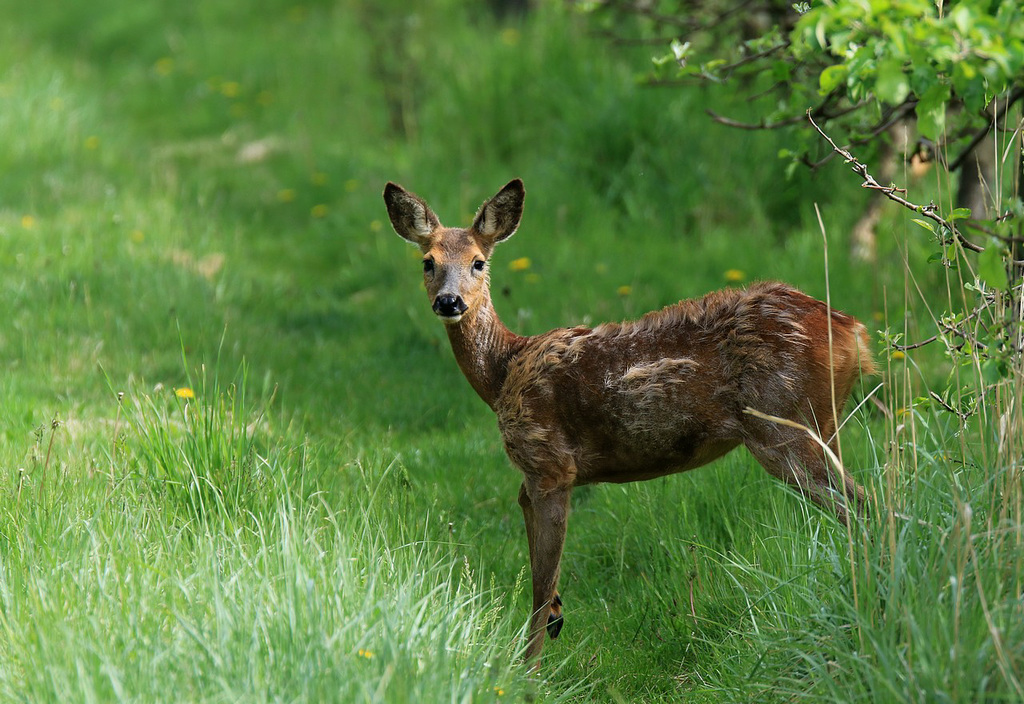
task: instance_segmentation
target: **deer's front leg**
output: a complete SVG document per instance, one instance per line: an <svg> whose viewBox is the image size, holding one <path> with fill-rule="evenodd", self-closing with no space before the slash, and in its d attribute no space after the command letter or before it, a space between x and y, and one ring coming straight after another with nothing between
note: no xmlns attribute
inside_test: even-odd
<svg viewBox="0 0 1024 704"><path fill-rule="evenodd" d="M553 639L558 636L562 623L561 600L557 592L560 563L567 527L570 490L565 488L543 491L536 487L530 488L524 481L519 494L519 502L523 510L530 555L533 592L533 610L526 656L528 662L537 659L542 649L546 629Z"/></svg>

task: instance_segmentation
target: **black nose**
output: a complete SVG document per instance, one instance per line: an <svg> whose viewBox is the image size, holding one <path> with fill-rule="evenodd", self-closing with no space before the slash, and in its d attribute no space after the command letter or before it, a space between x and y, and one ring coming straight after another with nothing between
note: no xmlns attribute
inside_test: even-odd
<svg viewBox="0 0 1024 704"><path fill-rule="evenodd" d="M433 305L433 310L437 315L445 317L454 317L462 315L468 308L460 296L449 294L444 294L437 296Z"/></svg>

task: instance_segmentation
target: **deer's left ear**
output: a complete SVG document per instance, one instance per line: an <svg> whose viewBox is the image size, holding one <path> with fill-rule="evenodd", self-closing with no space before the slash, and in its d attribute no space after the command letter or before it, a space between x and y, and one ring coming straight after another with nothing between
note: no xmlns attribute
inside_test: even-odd
<svg viewBox="0 0 1024 704"><path fill-rule="evenodd" d="M507 184L494 196L482 204L474 219L472 229L486 240L490 246L506 239L514 234L519 225L523 212L525 197L525 189L523 183L520 179L514 179Z"/></svg>

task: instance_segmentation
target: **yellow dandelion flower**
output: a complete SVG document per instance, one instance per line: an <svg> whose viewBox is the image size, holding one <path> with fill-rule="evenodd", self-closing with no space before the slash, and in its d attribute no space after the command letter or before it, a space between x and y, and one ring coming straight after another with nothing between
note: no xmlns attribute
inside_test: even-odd
<svg viewBox="0 0 1024 704"><path fill-rule="evenodd" d="M599 274L604 274L608 272L608 268L607 264L603 262L600 262L595 265L595 272Z"/></svg>
<svg viewBox="0 0 1024 704"><path fill-rule="evenodd" d="M311 210L311 215L315 218L321 218L325 217L328 213L328 206L324 204L316 204Z"/></svg>
<svg viewBox="0 0 1024 704"><path fill-rule="evenodd" d="M285 202L285 203L294 201L296 197L296 193L295 189L289 188L285 188L278 191L277 195L277 199L281 202Z"/></svg>
<svg viewBox="0 0 1024 704"><path fill-rule="evenodd" d="M872 319L876 322L882 322L884 319L884 314L880 311L876 311L872 313Z"/></svg>
<svg viewBox="0 0 1024 704"><path fill-rule="evenodd" d="M895 360L901 360L905 358L905 352L898 350L894 350L891 355L891 358Z"/></svg>
<svg viewBox="0 0 1024 704"><path fill-rule="evenodd" d="M23 215L21 219L21 225L24 229L29 230L33 229L36 224L36 219L31 215Z"/></svg>
<svg viewBox="0 0 1024 704"><path fill-rule="evenodd" d="M501 31L500 36L502 42L508 46L514 46L518 44L521 36L519 30L513 27L507 27Z"/></svg>
<svg viewBox="0 0 1024 704"><path fill-rule="evenodd" d="M632 291L632 287L628 285L622 285L617 288L617 292L619 296L625 297L631 295Z"/></svg>
<svg viewBox="0 0 1024 704"><path fill-rule="evenodd" d="M527 257L523 257L513 260L509 264L509 269L515 272L526 271L531 267L532 261Z"/></svg>
<svg viewBox="0 0 1024 704"><path fill-rule="evenodd" d="M727 282L737 283L738 282L742 282L746 277L745 273L741 270L737 269L730 269L724 272L724 277Z"/></svg>
<svg viewBox="0 0 1024 704"><path fill-rule="evenodd" d="M496 686L495 685L494 690L498 696L503 696L504 694L504 690L500 687Z"/></svg>
<svg viewBox="0 0 1024 704"><path fill-rule="evenodd" d="M239 96L241 91L241 87L239 83L235 81L226 81L220 85L220 91L223 96L230 98L235 98Z"/></svg>
<svg viewBox="0 0 1024 704"><path fill-rule="evenodd" d="M144 232L138 229L136 229L131 232L129 236L131 240L136 243L141 243L144 239Z"/></svg>
<svg viewBox="0 0 1024 704"><path fill-rule="evenodd" d="M188 387L175 388L175 395L180 398L187 399L194 399L195 395L194 391Z"/></svg>
<svg viewBox="0 0 1024 704"><path fill-rule="evenodd" d="M328 180L328 174L318 171L311 174L310 178L311 184L321 186L326 184Z"/></svg>
<svg viewBox="0 0 1024 704"><path fill-rule="evenodd" d="M174 71L174 60L169 57L164 57L159 59L158 59L154 65L154 69L156 73L162 76L168 76Z"/></svg>
<svg viewBox="0 0 1024 704"><path fill-rule="evenodd" d="M345 182L344 187L347 192L355 192L360 186L360 182L356 179L349 179Z"/></svg>
<svg viewBox="0 0 1024 704"><path fill-rule="evenodd" d="M86 138L83 143L84 147L88 150L95 150L99 148L100 142L99 137L93 135Z"/></svg>
<svg viewBox="0 0 1024 704"><path fill-rule="evenodd" d="M363 649L358 649L358 655L363 658L370 659L374 657L374 653L371 651Z"/></svg>

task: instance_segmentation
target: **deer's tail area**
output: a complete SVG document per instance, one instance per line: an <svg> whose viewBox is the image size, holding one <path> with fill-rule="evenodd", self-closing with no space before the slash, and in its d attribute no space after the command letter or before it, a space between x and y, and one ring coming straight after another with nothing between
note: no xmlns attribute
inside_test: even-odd
<svg viewBox="0 0 1024 704"><path fill-rule="evenodd" d="M877 374L878 370L871 350L870 337L865 327L862 323L858 322L854 331L857 347L857 351L861 375L872 376Z"/></svg>

